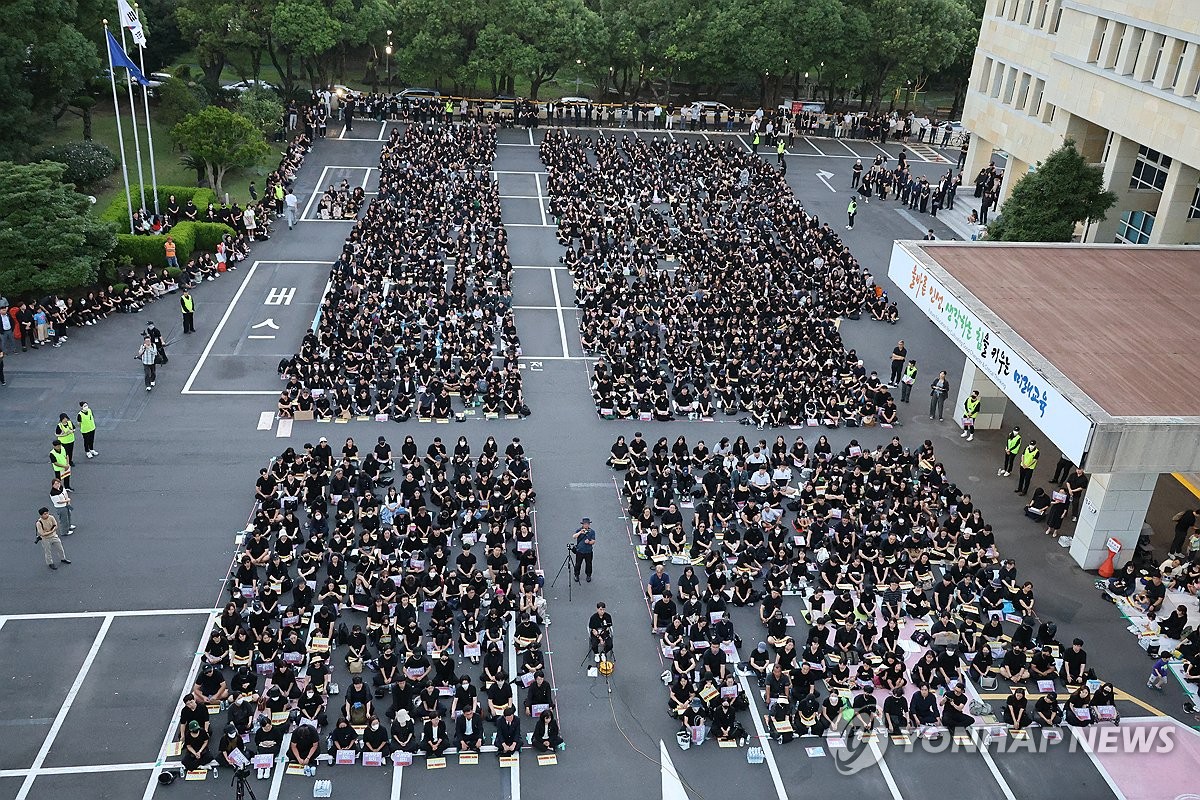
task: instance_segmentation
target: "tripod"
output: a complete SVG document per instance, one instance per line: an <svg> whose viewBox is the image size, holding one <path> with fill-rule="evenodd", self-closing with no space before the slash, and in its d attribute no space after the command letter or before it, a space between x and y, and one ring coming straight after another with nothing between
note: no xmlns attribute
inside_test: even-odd
<svg viewBox="0 0 1200 800"><path fill-rule="evenodd" d="M231 784L235 789L235 800L245 800L247 795L252 800L257 800L256 796L251 785L247 781L247 777L249 773L249 769L236 769Z"/></svg>
<svg viewBox="0 0 1200 800"><path fill-rule="evenodd" d="M607 642L607 650L600 653L600 660L597 665L597 673L603 676L605 680L607 692L611 695L612 691L611 676L614 670L615 661L613 655L615 650L615 646L610 636ZM580 669L587 663L589 656L593 655L589 645L580 664Z"/></svg>
<svg viewBox="0 0 1200 800"><path fill-rule="evenodd" d="M564 560L551 583L550 588L554 588L564 569L568 569L568 598L569 602L573 602L571 572L574 568L573 566L574 550L569 544L567 552Z"/></svg>

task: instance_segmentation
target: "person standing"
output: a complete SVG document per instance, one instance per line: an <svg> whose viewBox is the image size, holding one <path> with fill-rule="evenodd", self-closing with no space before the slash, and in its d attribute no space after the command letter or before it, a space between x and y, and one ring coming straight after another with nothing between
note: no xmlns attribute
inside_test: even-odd
<svg viewBox="0 0 1200 800"><path fill-rule="evenodd" d="M964 401L963 431L960 436L966 438L968 442L973 440L976 419L980 411L981 405L980 393L976 389Z"/></svg>
<svg viewBox="0 0 1200 800"><path fill-rule="evenodd" d="M1057 486L1066 481L1071 474L1073 465L1070 459L1064 454L1060 454L1056 466L1053 478L1049 482L1053 485Z"/></svg>
<svg viewBox="0 0 1200 800"><path fill-rule="evenodd" d="M1017 455L1020 451L1022 439L1019 426L1015 426L1006 438L1004 448L1004 462L1002 467L997 470L997 476L1009 476L1015 464Z"/></svg>
<svg viewBox="0 0 1200 800"><path fill-rule="evenodd" d="M1031 439L1020 459L1019 478L1018 485L1015 491L1023 497L1028 491L1033 473L1036 468L1040 452L1036 444L1036 440Z"/></svg>
<svg viewBox="0 0 1200 800"><path fill-rule="evenodd" d="M1175 525L1173 538L1169 553L1182 553L1184 544L1188 537L1189 533L1197 524L1200 509L1185 509L1175 515L1172 519Z"/></svg>
<svg viewBox="0 0 1200 800"><path fill-rule="evenodd" d="M910 359L901 377L901 401L905 403L909 403L912 389L917 373L917 362Z"/></svg>
<svg viewBox="0 0 1200 800"><path fill-rule="evenodd" d="M96 425L94 415L86 401L79 401L80 410L77 416L79 431L83 438L86 457L90 459L99 453L94 449Z"/></svg>
<svg viewBox="0 0 1200 800"><path fill-rule="evenodd" d="M943 419L945 401L949 393L950 387L948 380L946 371L939 371L938 377L931 384L931 397L929 413L929 417L932 421L936 416L939 421Z"/></svg>
<svg viewBox="0 0 1200 800"><path fill-rule="evenodd" d="M60 413L58 422L56 428L56 437L66 451L68 460L68 465L72 467L76 465L73 459L73 454L75 438L75 425L65 413Z"/></svg>
<svg viewBox="0 0 1200 800"><path fill-rule="evenodd" d="M177 247L172 235L168 234L165 239L164 244L164 253L168 267L178 268Z"/></svg>
<svg viewBox="0 0 1200 800"><path fill-rule="evenodd" d="M0 386L5 386L6 382L4 374L4 367L5 349L2 341L0 341ZM7 319L6 315L0 313L0 319Z"/></svg>
<svg viewBox="0 0 1200 800"><path fill-rule="evenodd" d="M158 349L149 335L145 336L137 355L143 366L144 371L145 391L150 392L156 381L156 362L158 355Z"/></svg>
<svg viewBox="0 0 1200 800"><path fill-rule="evenodd" d="M1082 502L1088 483L1088 478L1081 467L1076 467L1072 475L1068 477L1065 484L1070 495L1071 505L1072 521L1077 521Z"/></svg>
<svg viewBox="0 0 1200 800"><path fill-rule="evenodd" d="M60 524L60 529L65 531L65 535L71 535L77 527L72 521L73 507L69 491L60 479L56 478L52 480L49 494Z"/></svg>
<svg viewBox="0 0 1200 800"><path fill-rule="evenodd" d="M848 231L853 229L858 207L856 199L852 198L849 203L847 209L848 223L846 227Z"/></svg>
<svg viewBox="0 0 1200 800"><path fill-rule="evenodd" d="M298 200L293 190L289 188L283 200L288 224L289 230L293 229L297 221Z"/></svg>
<svg viewBox="0 0 1200 800"><path fill-rule="evenodd" d="M194 323L194 314L195 306L194 299L186 288L180 298L180 303L183 321L183 334L190 334L195 332Z"/></svg>
<svg viewBox="0 0 1200 800"><path fill-rule="evenodd" d="M591 527L591 520L585 516L581 521L581 527L572 535L575 543L574 578L578 584L580 577L581 567L586 567L585 571L587 582L591 582L593 573L593 556L596 537L595 531Z"/></svg>
<svg viewBox="0 0 1200 800"><path fill-rule="evenodd" d="M68 454L61 441L55 439L52 444L52 448L49 454L49 460L52 466L54 477L61 480L66 488L71 489L70 479L71 473L71 467Z"/></svg>
<svg viewBox="0 0 1200 800"><path fill-rule="evenodd" d="M72 563L66 557L59 534L59 521L51 515L48 508L42 506L38 512L39 516L35 522L36 541L41 544L47 566L53 570L58 570L58 563L67 564Z"/></svg>
<svg viewBox="0 0 1200 800"><path fill-rule="evenodd" d="M890 371L889 386L894 387L898 385L904 368L908 352L904 340L899 340L897 346L893 349L890 359Z"/></svg>
<svg viewBox="0 0 1200 800"><path fill-rule="evenodd" d="M858 187L862 178L863 171L863 167L861 159L857 159L852 169L852 175L851 188L854 189Z"/></svg>

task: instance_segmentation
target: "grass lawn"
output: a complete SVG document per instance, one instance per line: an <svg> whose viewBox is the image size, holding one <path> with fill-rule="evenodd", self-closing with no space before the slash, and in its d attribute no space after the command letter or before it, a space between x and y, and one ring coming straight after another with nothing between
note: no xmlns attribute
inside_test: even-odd
<svg viewBox="0 0 1200 800"><path fill-rule="evenodd" d="M170 133L170 127L157 121L153 99L151 105L156 173L159 185L196 186L196 173L180 162L181 152L175 149ZM251 179L256 179L261 193L265 175L276 166L281 147L271 142L273 151L262 164L249 170L229 170L223 182L232 202L244 203L249 199L248 184ZM116 155L120 152L115 118L111 103L101 102L93 110L93 140L106 144ZM83 124L79 117L67 113L56 125L47 126L41 140L48 145L83 139ZM125 190L119 162L117 169L105 180L90 189L98 201L92 208L97 214ZM135 205L140 202L137 192L137 166L126 98L122 98L122 123L128 163L130 185L133 190ZM148 186L151 182L148 144L146 137L144 109L138 99L138 131L141 141L143 179Z"/></svg>

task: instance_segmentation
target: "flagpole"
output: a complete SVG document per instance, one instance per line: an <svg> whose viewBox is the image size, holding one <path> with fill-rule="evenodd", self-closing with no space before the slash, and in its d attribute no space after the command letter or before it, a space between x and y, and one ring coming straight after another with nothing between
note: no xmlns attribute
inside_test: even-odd
<svg viewBox="0 0 1200 800"><path fill-rule="evenodd" d="M132 84L127 74L126 83L131 110L131 122L137 162L138 184L141 206L141 210L146 210L145 189L142 166L142 157L140 147L140 137L137 129L136 108ZM120 25L122 50L127 54L125 30L124 25Z"/></svg>
<svg viewBox="0 0 1200 800"><path fill-rule="evenodd" d="M121 114L119 106L119 101L115 83L115 69L112 59L112 52L106 41L105 49L108 55L110 78L112 89L119 145L121 154L121 164L127 201L127 207L129 230L133 232L133 215L126 156L123 135L120 118ZM108 33L108 22L106 18L103 22L107 41Z"/></svg>
<svg viewBox="0 0 1200 800"><path fill-rule="evenodd" d="M152 135L150 110L148 96L148 87L143 84L142 89L146 120L152 191L155 215L159 215L159 199L157 193L157 186L155 158ZM144 49L143 45L139 45L139 67L145 76L144 57ZM134 8L136 13L138 8L135 3Z"/></svg>

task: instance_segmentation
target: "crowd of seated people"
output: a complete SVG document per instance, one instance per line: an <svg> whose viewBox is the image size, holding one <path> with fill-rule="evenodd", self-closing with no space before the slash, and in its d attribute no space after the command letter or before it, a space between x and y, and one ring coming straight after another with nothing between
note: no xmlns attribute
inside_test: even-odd
<svg viewBox="0 0 1200 800"><path fill-rule="evenodd" d="M550 682L545 627L548 621L534 530L531 466L518 439L503 448L490 436L477 451L462 436L450 448L437 437L422 451L410 435L395 451L383 437L361 450L351 438L336 452L325 439L285 451L260 472L254 487L255 510L229 581L230 597L202 651L201 667L179 720L182 763L187 770L236 760L234 747L245 757L271 756L257 763L259 778L268 777L277 758L310 769L346 754L424 754L430 757L493 748L498 755L514 755L529 742L538 751L562 746ZM210 730L224 714L229 745ZM517 667L509 672L513 648Z"/></svg>
<svg viewBox="0 0 1200 800"><path fill-rule="evenodd" d="M805 211L776 168L732 142L690 142L599 133L594 141L559 129L548 132L541 146L560 242L567 248L562 260L574 277L583 348L601 356L593 372L593 395L601 417L667 420L682 415L705 417L746 412L759 425L805 424L857 425L874 419L885 398L874 397L856 354L846 352L838 328L838 318L859 316L870 298L878 300L870 273L862 268L831 227Z"/></svg>
<svg viewBox="0 0 1200 800"><path fill-rule="evenodd" d="M343 178L338 186L330 184L323 193L317 207L318 218L326 220L351 219L356 219L363 206L365 198L365 190L361 187L350 187L348 179Z"/></svg>
<svg viewBox="0 0 1200 800"><path fill-rule="evenodd" d="M1000 556L993 531L980 509L950 481L929 440L911 451L896 438L871 450L854 441L836 452L823 435L811 445L798 435L793 442L723 438L713 445L661 438L652 444L639 434L615 441L607 463L623 474L622 490L638 552L656 566L646 586L652 626L666 660L667 708L694 742L709 736L734 741L747 736L738 714L749 707L738 676L755 678L763 695L764 725L777 741L832 732L855 736L883 726L892 734L952 734L983 719L1020 730L1032 724L1088 725L1117 719L1112 685L1098 680L1080 640L1060 644L1056 626L1040 618L1032 583L1019 578L1015 561ZM730 610L752 609L762 629L743 658ZM973 708L969 686L995 687L1002 679L1013 689L1002 709ZM783 603L791 595L802 598L790 612Z"/></svg>
<svg viewBox="0 0 1200 800"><path fill-rule="evenodd" d="M381 155L379 192L349 234L340 258L333 264L316 331L305 335L298 353L278 364L281 377L288 381L279 403L303 411L311 403L315 417L385 414L394 419L448 419L458 408L490 418L527 416L518 364L520 345L510 300L513 271L501 215L497 185L490 172L496 144L495 127L470 124L437 127L409 125L402 134L395 128Z"/></svg>

